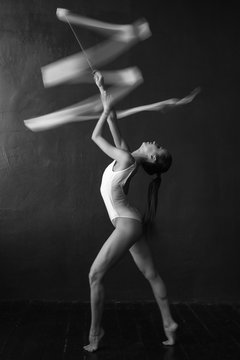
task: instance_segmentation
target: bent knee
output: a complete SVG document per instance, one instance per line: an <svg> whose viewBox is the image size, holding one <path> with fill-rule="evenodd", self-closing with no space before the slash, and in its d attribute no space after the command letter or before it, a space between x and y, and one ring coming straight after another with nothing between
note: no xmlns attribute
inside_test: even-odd
<svg viewBox="0 0 240 360"><path fill-rule="evenodd" d="M150 282L152 282L158 278L159 276L159 275L156 269L142 269L141 271L146 279Z"/></svg>
<svg viewBox="0 0 240 360"><path fill-rule="evenodd" d="M89 276L89 281L90 285L96 284L97 283L101 281L103 277L103 275L101 271L97 269L92 267L90 270L89 274L88 278Z"/></svg>

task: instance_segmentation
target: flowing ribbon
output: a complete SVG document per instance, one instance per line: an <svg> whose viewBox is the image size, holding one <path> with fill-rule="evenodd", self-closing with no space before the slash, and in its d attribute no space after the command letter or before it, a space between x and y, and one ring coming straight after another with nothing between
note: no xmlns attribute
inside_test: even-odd
<svg viewBox="0 0 240 360"><path fill-rule="evenodd" d="M98 68L108 63L137 43L148 38L151 34L148 24L143 18L129 25L122 25L112 24L73 14L65 9L57 9L57 17L62 21L67 22L70 26L81 48L81 52L56 61L41 68L43 82L45 87L49 87L65 83L94 83L92 72L94 68ZM24 120L25 126L34 131L40 131L50 129L71 122L97 119L102 109L102 103L99 94L98 94L66 108L44 115L30 119ZM116 103L132 91L144 81L140 70L136 66L116 71L102 71L105 83L112 85L107 91L111 94L112 104ZM188 103L195 97L199 90L194 90L191 94L182 99L171 99L137 107L117 112L118 117L122 118L143 111L157 111L170 108ZM84 50L71 25L72 24L78 25L101 33L109 37L109 39L91 48ZM89 66L91 70L89 73Z"/></svg>

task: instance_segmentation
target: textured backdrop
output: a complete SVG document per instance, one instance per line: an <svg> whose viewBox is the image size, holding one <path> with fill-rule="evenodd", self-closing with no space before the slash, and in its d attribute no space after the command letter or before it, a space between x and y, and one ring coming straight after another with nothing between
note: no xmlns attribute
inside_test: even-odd
<svg viewBox="0 0 240 360"><path fill-rule="evenodd" d="M130 23L144 16L149 21L152 37L138 44L105 68L119 69L129 66L139 66L146 82L117 105L118 109L150 103L173 97L182 97L197 86L202 86L202 92L191 104L168 113L143 113L121 120L121 130L133 150L143 141L157 140L172 152L174 161L171 170L164 176L159 196L159 209L151 245L157 265L167 285L171 300L238 300L240 295L239 280L239 118L238 114L239 92L239 31L237 10L214 2L206 7L201 3L193 3L188 8L188 2L109 0L48 1L44 0L0 0L0 277L0 299L88 300L88 270L101 245L113 229L106 212L99 191L102 172L110 160L91 142L90 137L95 121L71 124L44 132L33 133L24 127L23 120L68 106L95 93L97 89L91 85L64 85L44 90L41 78L40 67L80 50L68 26L56 19L56 7L69 8L73 12L101 20L119 24ZM129 255L106 277L108 299L128 300L153 299L147 283L141 278ZM140 209L144 209L148 178L143 172L133 181L131 199ZM76 28L77 33L86 49L104 39L87 29Z"/></svg>

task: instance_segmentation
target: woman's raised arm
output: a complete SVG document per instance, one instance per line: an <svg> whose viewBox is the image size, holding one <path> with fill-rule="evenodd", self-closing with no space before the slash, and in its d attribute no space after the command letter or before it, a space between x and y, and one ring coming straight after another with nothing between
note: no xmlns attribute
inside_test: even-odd
<svg viewBox="0 0 240 360"><path fill-rule="evenodd" d="M116 147L111 144L105 139L103 135L106 122L110 114L111 110L111 97L107 93L104 88L104 81L102 76L100 72L95 72L94 77L96 84L99 88L103 105L104 110L97 123L93 131L92 135L92 139L101 149L104 152L109 156L114 159L121 162L125 162L130 155L128 151L124 149Z"/></svg>
<svg viewBox="0 0 240 360"><path fill-rule="evenodd" d="M111 133L116 147L126 151L130 151L128 146L121 134L120 130L118 126L116 113L114 109L112 109L107 119L107 120L109 127Z"/></svg>
<svg viewBox="0 0 240 360"><path fill-rule="evenodd" d="M110 131L112 135L115 146L120 149L124 150L129 151L129 148L122 136L120 130L118 126L116 113L114 109L112 108L107 119ZM95 72L94 77L96 83L100 91L102 98L106 92L104 85L104 80L100 72Z"/></svg>

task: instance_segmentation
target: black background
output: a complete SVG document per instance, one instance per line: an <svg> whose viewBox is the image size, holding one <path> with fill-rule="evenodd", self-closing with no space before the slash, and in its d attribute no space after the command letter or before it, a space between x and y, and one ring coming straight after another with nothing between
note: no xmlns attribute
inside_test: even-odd
<svg viewBox="0 0 240 360"><path fill-rule="evenodd" d="M56 18L56 7L63 7L82 15L113 23L126 24L143 17L148 20L153 37L139 43L110 64L106 64L105 69L119 69L130 66L138 66L143 74L145 82L117 105L117 110L186 95L197 86L201 86L202 92L191 104L165 114L155 112L143 113L121 120L122 132L133 150L144 141L156 140L168 148L173 155L173 166L163 179L159 195L159 209L151 245L158 268L167 285L170 298L176 300L233 301L239 299L239 157L239 12L229 1L225 6L215 1L205 5L201 2L172 1L88 0L77 1L15 0L0 0L0 275L1 299L89 300L88 273L90 265L104 241L113 229L108 217L99 192L102 173L109 160L90 139L95 121L89 121L71 124L47 131L33 133L24 126L23 120L73 104L97 92L94 85L64 85L44 90L41 78L40 67L80 50L68 26ZM152 299L151 291L128 256L106 276L107 298L123 300ZM131 200L143 210L149 178L143 172L133 182ZM87 48L104 40L101 36L88 30L75 27L83 45Z"/></svg>

